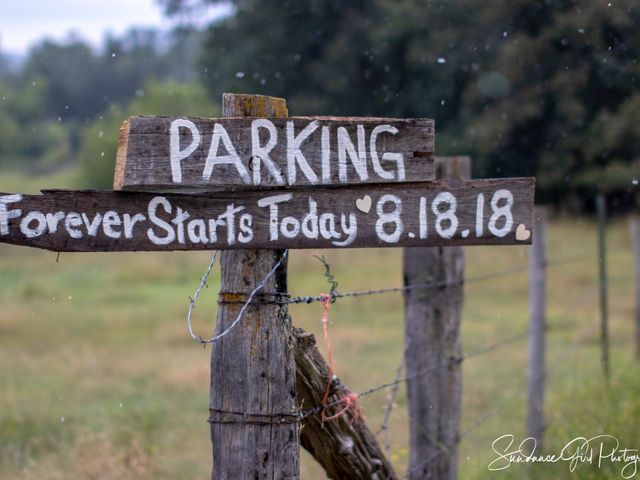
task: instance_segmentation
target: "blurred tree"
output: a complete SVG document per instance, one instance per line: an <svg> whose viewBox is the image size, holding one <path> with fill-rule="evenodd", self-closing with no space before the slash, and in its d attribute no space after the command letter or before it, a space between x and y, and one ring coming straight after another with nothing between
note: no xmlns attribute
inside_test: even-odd
<svg viewBox="0 0 640 480"><path fill-rule="evenodd" d="M10 67L9 60L6 55L5 53L0 50L0 78L4 78L8 76L10 73Z"/></svg>
<svg viewBox="0 0 640 480"><path fill-rule="evenodd" d="M222 91L246 91L284 96L296 113L426 116L435 116L440 129L454 121L459 106L460 96L472 73L472 61L482 63L488 54L475 48L477 31L471 29L478 11L477 3L471 0L428 2L413 0L361 0L350 2L338 0L283 1L267 0L236 0L234 14L212 24L208 29L200 61L206 84L216 99ZM169 14L193 9L196 1L164 0ZM228 3L215 0L203 0L204 4Z"/></svg>
<svg viewBox="0 0 640 480"><path fill-rule="evenodd" d="M638 124L633 122L633 96L638 90L638 59L640 55L640 4L635 0L604 2L597 0L498 0L490 3L467 0L360 0L348 2L337 0L233 0L233 14L209 25L200 61L206 86L216 99L222 91L239 91L287 97L292 112L310 114L407 116L428 116L436 118L438 154L468 153L474 156L476 176L537 175L540 199L558 202L570 196L577 200L596 188L605 188L615 197L627 197L637 163L639 145L623 141L638 135ZM228 2L221 0L161 0L168 14L195 14L197 7Z"/></svg>
<svg viewBox="0 0 640 480"><path fill-rule="evenodd" d="M503 0L500 6L505 19L504 30L507 39L501 45L491 65L465 93L467 129L483 174L492 175L536 175L542 200L556 203L569 196L576 201L590 199L595 189L606 190L614 197L629 197L640 172L640 132L638 120L640 68L640 4L633 0L618 0L614 2L551 0L540 2Z"/></svg>
<svg viewBox="0 0 640 480"><path fill-rule="evenodd" d="M32 83L33 79L42 78L46 79L47 93L41 106L42 114L47 117L52 118L62 117L86 119L104 106L93 89L93 85L98 73L98 65L90 47L80 39L71 36L67 44L60 44L46 40L32 49L24 70L23 77L26 83Z"/></svg>
<svg viewBox="0 0 640 480"><path fill-rule="evenodd" d="M72 120L90 121L112 103L119 103L130 100L149 78L166 79L178 77L173 68L174 55L167 55L168 45L163 45L163 40L157 31L150 29L132 29L121 37L108 35L100 52L95 52L85 41L72 36L64 43L45 41L32 48L22 77L27 81L35 77L46 78L48 88L43 109L46 115L54 118L61 117ZM181 68L190 68L184 64Z"/></svg>
<svg viewBox="0 0 640 480"><path fill-rule="evenodd" d="M80 182L84 188L111 188L118 142L119 128L122 122L130 115L167 115L180 116L185 115L214 117L219 114L219 108L212 103L202 85L173 82L165 83L155 81L149 81L138 92L136 98L128 104L125 108L113 106L98 119L82 130L78 156L81 165Z"/></svg>
<svg viewBox="0 0 640 480"><path fill-rule="evenodd" d="M82 40L73 36L62 42L44 41L31 48L22 71L0 70L0 166L48 169L72 163L77 157L82 129L104 111L112 111L118 105L125 105L138 96L144 95L145 83L152 79L163 81L194 78L195 58L201 34L193 29L183 29L172 36L146 29L133 29L119 37L109 36L100 50L95 50ZM179 114L189 113L186 109Z"/></svg>
<svg viewBox="0 0 640 480"><path fill-rule="evenodd" d="M46 167L70 161L69 146L66 132L58 120L46 119L42 113L42 105L46 100L46 83L42 78L35 79L29 84L23 84L10 77L8 81L0 82L0 150L0 166L25 167ZM30 159L38 159L37 163Z"/></svg>
<svg viewBox="0 0 640 480"><path fill-rule="evenodd" d="M8 158L11 153L13 147L13 143L18 138L20 130L18 124L5 108L0 108L0 158L6 158L5 162L8 163ZM6 91L1 84L0 87L0 105L3 105L6 101Z"/></svg>

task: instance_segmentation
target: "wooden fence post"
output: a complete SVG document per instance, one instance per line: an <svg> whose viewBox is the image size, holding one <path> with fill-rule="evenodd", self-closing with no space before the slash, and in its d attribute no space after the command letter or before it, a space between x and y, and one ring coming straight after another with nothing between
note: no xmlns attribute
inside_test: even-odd
<svg viewBox="0 0 640 480"><path fill-rule="evenodd" d="M241 479L299 479L299 438L296 411L296 371L292 338L292 328L287 306L274 302L287 292L287 266L285 260L257 296L236 328L212 346L211 362L210 418L213 453L212 480ZM222 332L234 319L252 291L282 259L283 251L252 250L222 251L221 260L222 273L216 334ZM284 117L288 115L285 100L254 95L223 94L223 115L229 117Z"/></svg>
<svg viewBox="0 0 640 480"><path fill-rule="evenodd" d="M312 455L325 470L327 477L334 480L347 479L394 480L398 478L379 445L375 436L368 428L362 416L353 420L350 415L342 415L332 420L324 422L319 414L307 416L303 421L300 436L301 445ZM330 369L317 347L314 335L299 329L294 329L294 340L296 354L298 399L303 411L307 408L322 405L330 374ZM330 391L330 400L339 390L344 396L352 393L335 376ZM334 414L345 407L338 404L329 414Z"/></svg>
<svg viewBox="0 0 640 480"><path fill-rule="evenodd" d="M602 193L598 193L596 199L596 203L598 222L598 241L599 273L600 306L601 324L601 336L602 364L605 377L608 381L610 372L609 369L609 352L608 329L607 287L606 256L606 196Z"/></svg>
<svg viewBox="0 0 640 480"><path fill-rule="evenodd" d="M545 426L544 421L545 365L546 298L546 244L547 214L546 209L538 207L534 211L534 217L533 242L530 250L529 265L529 310L530 316L529 347L527 428L528 436L533 438L537 441L538 452L542 450L542 445Z"/></svg>
<svg viewBox="0 0 640 480"><path fill-rule="evenodd" d="M640 215L633 215L630 221L632 246L635 259L635 349L636 357L640 360Z"/></svg>
<svg viewBox="0 0 640 480"><path fill-rule="evenodd" d="M461 355L460 324L463 296L464 255L462 247L403 248L404 282L406 286L429 283L445 283L453 285L447 287L428 289L410 289L405 292L405 357L410 425L410 451L409 476L411 480L424 479L451 480L457 478L457 446L459 434L460 406L462 387L461 365L453 360ZM468 179L470 175L470 159L466 157L437 158L436 165L438 178Z"/></svg>

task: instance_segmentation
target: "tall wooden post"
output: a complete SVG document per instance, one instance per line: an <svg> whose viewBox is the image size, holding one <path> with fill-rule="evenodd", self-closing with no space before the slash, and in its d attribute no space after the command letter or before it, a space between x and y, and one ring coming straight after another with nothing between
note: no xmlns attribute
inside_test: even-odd
<svg viewBox="0 0 640 480"><path fill-rule="evenodd" d="M607 283L606 260L606 198L603 193L599 193L596 198L596 203L598 222L598 246L599 268L600 313L601 319L601 360L605 377L608 381L609 377L609 352L608 329Z"/></svg>
<svg viewBox="0 0 640 480"><path fill-rule="evenodd" d="M241 479L293 479L299 477L299 443L298 426L293 415L296 410L296 371L293 348L291 320L286 306L275 302L281 294L287 292L287 265L284 261L255 299L236 328L212 346L211 365L210 417L213 452L212 480ZM283 251L244 250L240 251L223 251L221 258L222 272L217 329L218 334L229 326L250 294L282 258ZM288 115L285 100L253 95L224 94L223 99L223 115L229 117L284 117Z"/></svg>
<svg viewBox="0 0 640 480"><path fill-rule="evenodd" d="M410 422L410 452L409 475L410 480L426 479L452 480L457 478L457 448L459 429L462 380L460 363L450 361L461 356L460 324L463 298L464 253L462 247L404 248L404 284L446 283L453 285L445 288L423 289L408 289L405 294L405 362L407 375L408 403ZM436 164L439 178L469 179L470 175L470 159L466 157L438 158Z"/></svg>
<svg viewBox="0 0 640 480"><path fill-rule="evenodd" d="M530 315L529 346L527 429L528 435L536 440L539 451L541 451L545 426L544 421L545 367L546 294L546 233L547 213L544 208L535 208L534 213L533 243L530 250L529 265L529 311Z"/></svg>
<svg viewBox="0 0 640 480"><path fill-rule="evenodd" d="M631 217L630 225L631 229L631 237L633 250L635 259L635 347L636 357L640 360L640 215L636 215Z"/></svg>

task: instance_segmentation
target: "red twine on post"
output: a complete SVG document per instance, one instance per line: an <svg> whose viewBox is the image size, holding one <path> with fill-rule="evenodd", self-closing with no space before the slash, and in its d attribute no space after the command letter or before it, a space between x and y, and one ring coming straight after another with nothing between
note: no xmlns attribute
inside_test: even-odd
<svg viewBox="0 0 640 480"><path fill-rule="evenodd" d="M360 412L358 404L358 394L353 392L346 393L343 389L337 389L336 393L337 399L332 405L345 405L337 413L327 416L328 401L331 388L334 378L334 363L333 350L328 330L329 328L329 312L332 301L331 295L321 294L323 311L322 316L323 332L325 344L327 348L329 364L328 381L323 398L322 403L324 407L321 414L321 419L323 423L327 421L333 420L349 413L351 421L357 420L360 416Z"/></svg>

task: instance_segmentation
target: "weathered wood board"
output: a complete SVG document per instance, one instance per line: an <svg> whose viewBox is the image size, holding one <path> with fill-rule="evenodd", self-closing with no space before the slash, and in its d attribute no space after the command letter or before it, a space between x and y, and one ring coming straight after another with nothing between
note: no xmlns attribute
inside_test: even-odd
<svg viewBox="0 0 640 480"><path fill-rule="evenodd" d="M187 191L347 184L434 180L433 152L434 148L434 121L429 119L404 119L341 117L238 118L174 118L154 116L135 116L122 123L114 179L114 189L138 191L150 190Z"/></svg>
<svg viewBox="0 0 640 480"><path fill-rule="evenodd" d="M370 186L362 185L339 188L311 188L296 190L248 191L239 196L231 192L217 192L206 196L98 191L45 191L43 195L0 194L0 242L43 248L56 251L139 251L227 249L342 248L458 245L531 244L531 233L534 186L534 178L510 178L461 181L451 180Z"/></svg>

